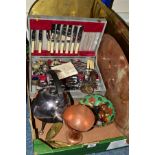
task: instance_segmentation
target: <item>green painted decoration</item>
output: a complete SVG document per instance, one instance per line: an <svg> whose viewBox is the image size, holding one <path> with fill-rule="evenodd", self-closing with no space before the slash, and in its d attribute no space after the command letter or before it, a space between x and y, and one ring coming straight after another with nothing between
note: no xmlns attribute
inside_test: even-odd
<svg viewBox="0 0 155 155"><path fill-rule="evenodd" d="M97 109L96 113L97 117L97 124L98 126L102 125L103 126L109 124L113 122L115 118L115 110L113 105L112 102L105 97L101 95L97 94L89 94L91 95L87 95L82 99L80 100L80 104L83 104L90 107L91 108L96 110Z"/></svg>

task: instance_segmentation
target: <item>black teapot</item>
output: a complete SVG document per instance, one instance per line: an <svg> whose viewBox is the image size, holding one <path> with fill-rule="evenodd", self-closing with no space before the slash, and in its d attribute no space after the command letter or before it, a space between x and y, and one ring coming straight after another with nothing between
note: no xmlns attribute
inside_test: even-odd
<svg viewBox="0 0 155 155"><path fill-rule="evenodd" d="M61 82L58 78L57 74L53 70L49 70L47 73L46 72L48 81L52 78L53 79L54 87L49 85L42 89L38 91L37 97L33 99L31 107L33 115L37 118L42 121L42 127L40 133L41 134L42 134L46 123L52 123L63 122L63 120L62 115L67 106L70 104L70 101L68 93L64 91L63 90L61 86Z"/></svg>

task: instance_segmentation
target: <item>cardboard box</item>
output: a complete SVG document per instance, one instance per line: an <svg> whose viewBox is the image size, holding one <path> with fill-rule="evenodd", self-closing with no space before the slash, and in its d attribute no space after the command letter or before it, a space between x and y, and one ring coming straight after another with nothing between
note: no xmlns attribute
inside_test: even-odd
<svg viewBox="0 0 155 155"><path fill-rule="evenodd" d="M113 28L114 26L119 32L117 38L113 30L109 31L109 27L108 27L106 32L110 32L112 33L108 34L104 34L102 38L102 36L104 29L106 28L102 29L99 41L97 43L96 50L94 51L95 55L90 52L87 52L88 55L82 55L85 57L93 55L96 61L96 65L100 75L103 80L101 93L111 100L115 107L116 111L116 117L115 122L110 125L103 127L96 127L92 130L83 134L84 138L80 145L75 145L62 148L53 148L48 145L44 142L44 134L41 138L37 133L37 128L40 128L40 121L31 116L30 121L32 129L32 135L34 147L34 153L39 154L75 154L75 155L86 154L96 152L102 152L110 149L114 149L119 147L123 147L128 145L126 141L128 136L128 93L128 67L127 54L125 57L124 53L126 54L128 50L127 46L128 42L125 38L127 35L127 29L121 22L118 17L118 19L123 26L120 32L117 27L115 27L116 19L111 16L111 19L114 23ZM31 13L35 16L30 16L28 22L30 27L30 19L33 17L34 20L32 25L38 25L39 27L35 29L45 29L48 24L44 24L48 21L43 21L46 19L50 20L63 21L67 18L65 17L54 17L51 15L50 17L34 15L32 7ZM54 57L63 56L67 60L70 55L60 55L56 53L55 55L49 53L45 51L40 54L36 51L32 54L37 60L38 56L48 57ZM55 138L56 140L60 140L65 142L65 136L64 136L66 129L64 124L60 132ZM29 104L31 104L31 101L35 95L31 89L31 77L29 74L29 89L28 87ZM73 18L68 18L73 22L76 20L80 21L97 21L96 19L78 18ZM100 2L96 0L94 4L93 12L95 12L97 4L101 6ZM46 125L45 134L50 126L50 124ZM31 31L29 31L30 43L31 41ZM70 57L76 57L80 55L74 54ZM122 38L124 38L124 42L127 43L122 45ZM99 20L102 21L106 24L106 20ZM106 17L107 21L109 22L109 17ZM31 65L29 65L30 73L31 71ZM108 22L107 26L109 26L112 28L111 26ZM44 23L39 24L41 20ZM73 93L76 97L79 95ZM47 3L43 8L47 7ZM102 10L101 12L98 16L102 14ZM30 62L32 60L30 55ZM30 44L30 50L31 48L31 42ZM82 56L81 54L81 59L83 59ZM106 10L108 15L108 11ZM120 36L122 37L120 40ZM31 55L31 51L29 54ZM114 37L110 36L113 35ZM117 40L116 42L115 37ZM83 54L83 52L80 53Z"/></svg>

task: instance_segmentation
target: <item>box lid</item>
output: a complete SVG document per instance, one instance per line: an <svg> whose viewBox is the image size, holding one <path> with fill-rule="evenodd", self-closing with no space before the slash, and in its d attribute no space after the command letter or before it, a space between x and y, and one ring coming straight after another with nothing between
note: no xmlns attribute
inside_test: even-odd
<svg viewBox="0 0 155 155"><path fill-rule="evenodd" d="M32 52L32 56L96 56L96 53L95 53L98 49L99 44L105 29L107 23L105 19L93 18L88 18L68 17L64 17L42 16L34 16L30 15L32 16L28 16L28 27L30 42L30 46L31 52L32 50L32 41L35 40L36 45L34 45L34 51ZM38 47L39 46L38 42L40 41L39 36L40 38L40 32L42 36L41 40L42 42L41 52L39 52ZM53 51L48 50L48 41L50 41L53 47ZM61 50L62 46L63 43L63 50ZM35 35L34 37L34 33L35 31ZM66 49L67 47L67 51L66 53ZM52 44L53 41L53 45Z"/></svg>

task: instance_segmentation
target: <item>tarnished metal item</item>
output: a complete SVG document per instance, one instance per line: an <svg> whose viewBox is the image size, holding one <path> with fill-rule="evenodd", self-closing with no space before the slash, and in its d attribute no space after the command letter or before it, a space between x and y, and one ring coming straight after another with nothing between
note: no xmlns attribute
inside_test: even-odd
<svg viewBox="0 0 155 155"><path fill-rule="evenodd" d="M94 0L39 0L34 3L34 4L31 8L29 14L32 15L38 15L55 16L69 16L86 17L90 17L91 11L92 5L93 7Z"/></svg>
<svg viewBox="0 0 155 155"><path fill-rule="evenodd" d="M83 84L80 88L81 92L88 94L92 94L94 91L94 89L91 83L87 82Z"/></svg>
<svg viewBox="0 0 155 155"><path fill-rule="evenodd" d="M72 145L65 142L57 141L49 141L48 144L52 146L54 148L58 148L70 146Z"/></svg>
<svg viewBox="0 0 155 155"><path fill-rule="evenodd" d="M53 138L58 134L61 129L63 125L63 123L59 122L58 123L54 123L49 130L46 135L46 139L45 140L48 144L50 142L52 138Z"/></svg>
<svg viewBox="0 0 155 155"><path fill-rule="evenodd" d="M93 93L95 88L96 88L96 76L97 74L95 70L89 70L91 71L87 71L89 72L88 79L85 79L85 81L83 81L82 86L81 85L80 90L84 93L88 94L92 94Z"/></svg>

